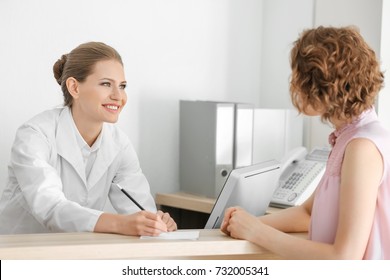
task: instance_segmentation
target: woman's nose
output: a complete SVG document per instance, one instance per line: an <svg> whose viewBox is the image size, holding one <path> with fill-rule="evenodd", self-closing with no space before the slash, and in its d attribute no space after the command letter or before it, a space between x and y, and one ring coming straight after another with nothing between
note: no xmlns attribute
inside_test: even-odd
<svg viewBox="0 0 390 280"><path fill-rule="evenodd" d="M113 88L112 92L111 97L113 100L121 100L123 99L123 95L120 89L116 88Z"/></svg>

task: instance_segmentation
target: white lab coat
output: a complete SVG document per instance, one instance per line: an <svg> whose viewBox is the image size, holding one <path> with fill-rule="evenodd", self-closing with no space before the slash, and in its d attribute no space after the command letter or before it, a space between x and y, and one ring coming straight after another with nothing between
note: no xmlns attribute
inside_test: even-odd
<svg viewBox="0 0 390 280"><path fill-rule="evenodd" d="M12 149L7 186L0 201L0 234L55 232L93 231L96 223L104 208L108 197L115 209L122 214L130 214L140 210L113 184L118 183L124 188L146 209L150 211L156 211L156 205L150 193L149 185L140 168L137 156L127 136L112 124L104 123L102 133L101 144L88 179L85 175L85 167L72 125L74 124L68 107L53 109L42 113L33 118L18 129Z"/></svg>

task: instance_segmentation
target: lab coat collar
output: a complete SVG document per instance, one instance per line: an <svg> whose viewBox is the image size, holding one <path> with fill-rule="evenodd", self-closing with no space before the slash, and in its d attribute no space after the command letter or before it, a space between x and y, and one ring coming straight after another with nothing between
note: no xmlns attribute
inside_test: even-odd
<svg viewBox="0 0 390 280"><path fill-rule="evenodd" d="M121 146L119 142L114 137L109 128L109 124L105 123L104 122L103 127L101 134L102 134L100 147L97 153L97 156L94 163L90 174L88 178L88 186L89 188L94 186L106 172L109 167L120 152L121 150Z"/></svg>
<svg viewBox="0 0 390 280"><path fill-rule="evenodd" d="M106 123L103 124L100 147L98 151L96 159L88 179L86 178L85 171L85 167L76 137L75 133L73 133L73 120L69 109L67 106L61 113L59 119L56 136L57 151L59 155L69 162L83 181L87 189L92 188L106 172L109 166L113 161L121 149L121 145L119 145L108 128Z"/></svg>
<svg viewBox="0 0 390 280"><path fill-rule="evenodd" d="M80 152L77 152L79 146L77 142L76 136L74 132L73 124L73 120L70 111L69 107L65 107L60 114L56 134L56 139L57 153L67 161L68 161L75 170L82 180L86 186L87 185L84 163Z"/></svg>

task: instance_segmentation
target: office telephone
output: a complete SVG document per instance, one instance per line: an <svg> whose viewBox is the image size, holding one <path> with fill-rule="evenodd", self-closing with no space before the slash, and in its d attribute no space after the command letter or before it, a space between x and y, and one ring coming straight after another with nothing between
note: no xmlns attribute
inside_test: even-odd
<svg viewBox="0 0 390 280"><path fill-rule="evenodd" d="M314 148L308 155L306 148L302 147L298 147L287 154L282 160L281 175L276 189L273 195L270 205L275 207L284 208L299 205L305 201L314 191L323 175L325 171L326 163L330 152L330 148Z"/></svg>

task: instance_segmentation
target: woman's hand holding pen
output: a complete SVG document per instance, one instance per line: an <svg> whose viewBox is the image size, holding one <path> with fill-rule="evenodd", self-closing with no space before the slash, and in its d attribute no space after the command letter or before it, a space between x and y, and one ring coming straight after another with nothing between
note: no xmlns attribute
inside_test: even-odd
<svg viewBox="0 0 390 280"><path fill-rule="evenodd" d="M129 215L124 215L124 221L125 223L123 228L124 232L123 234L130 235L138 235L157 236L163 232L167 232L168 228L166 224L157 213L154 213L146 211L142 211Z"/></svg>
<svg viewBox="0 0 390 280"><path fill-rule="evenodd" d="M134 214L124 216L124 226L120 233L122 234L129 235L159 236L163 232L167 232L176 230L177 228L176 224L169 214L161 211L154 213L146 211L141 211Z"/></svg>
<svg viewBox="0 0 390 280"><path fill-rule="evenodd" d="M124 189L118 184L115 185L121 190L122 194L123 193L142 211L135 214L134 215L141 213L138 217L138 224L140 225L145 224L146 228L138 228L138 232L145 232L145 234L135 233L137 234L129 234L132 235L149 235L154 236L158 235L162 232L173 231L177 230L177 226L173 219L170 217L169 213L165 213L159 210L156 214L154 213L148 212ZM142 220L144 218L151 220L147 222Z"/></svg>
<svg viewBox="0 0 390 280"><path fill-rule="evenodd" d="M126 215L121 215L117 214L105 213L101 214L95 226L94 232L114 233L126 235L138 236L142 235L153 236L158 236L160 233L169 231L167 225L158 214L146 211L140 211L134 214Z"/></svg>

